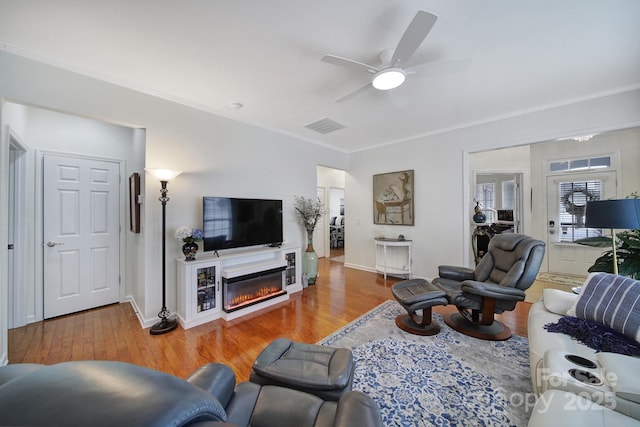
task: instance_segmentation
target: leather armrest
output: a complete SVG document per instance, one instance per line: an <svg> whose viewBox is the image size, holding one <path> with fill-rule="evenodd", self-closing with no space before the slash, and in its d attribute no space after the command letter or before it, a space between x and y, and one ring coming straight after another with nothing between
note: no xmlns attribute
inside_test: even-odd
<svg viewBox="0 0 640 427"><path fill-rule="evenodd" d="M221 403L223 407L226 407L234 393L235 383L235 374L228 366L217 363L210 363L200 367L189 376L186 381L210 393Z"/></svg>
<svg viewBox="0 0 640 427"><path fill-rule="evenodd" d="M0 369L0 386L1 386L17 378L21 377L37 370L45 367L45 365L24 363L25 364L18 364L2 366Z"/></svg>
<svg viewBox="0 0 640 427"><path fill-rule="evenodd" d="M44 425L119 426L129 425L148 426L188 425L191 421L216 421L227 422L227 416L223 407L211 394L180 379L162 372L122 362L106 361L72 361L44 367L15 379L0 387L0 424L7 425L40 426Z"/></svg>
<svg viewBox="0 0 640 427"><path fill-rule="evenodd" d="M344 394L339 400L336 415L334 427L357 427L361 426L374 427L383 427L383 425L379 407L371 397L359 391L351 391Z"/></svg>
<svg viewBox="0 0 640 427"><path fill-rule="evenodd" d="M461 282L467 280L474 280L474 270L469 268L456 266L444 265L438 266L439 277L454 280Z"/></svg>
<svg viewBox="0 0 640 427"><path fill-rule="evenodd" d="M225 409L228 417L227 421L232 424L240 426L249 426L254 409L259 396L262 389L261 385L256 384L249 382L240 382L237 386L233 397ZM280 404L281 402L274 401L273 405Z"/></svg>
<svg viewBox="0 0 640 427"><path fill-rule="evenodd" d="M462 291L471 294L479 296L492 298L497 300L514 301L523 301L526 295L524 291L514 288L483 282L469 280L465 280L461 285Z"/></svg>

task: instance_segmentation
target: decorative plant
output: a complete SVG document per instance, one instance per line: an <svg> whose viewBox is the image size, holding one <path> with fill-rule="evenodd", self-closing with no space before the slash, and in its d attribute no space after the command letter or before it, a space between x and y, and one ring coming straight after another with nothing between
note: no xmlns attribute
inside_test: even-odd
<svg viewBox="0 0 640 427"><path fill-rule="evenodd" d="M197 241L203 240L204 237L202 229L192 229L186 226L182 226L177 228L174 235L175 239L181 240L185 243L193 243Z"/></svg>
<svg viewBox="0 0 640 427"><path fill-rule="evenodd" d="M314 199L295 196L295 209L298 220L304 226L308 233L313 233L318 221L325 212L324 206L319 198Z"/></svg>
<svg viewBox="0 0 640 427"><path fill-rule="evenodd" d="M637 229L633 230L626 230L615 234L617 238L616 254L618 262L618 274L636 279L640 279L640 230ZM592 237L576 240L575 243L593 247L611 248L603 253L588 270L590 272L604 272L613 273L613 253L611 237L603 236ZM624 198L640 198L637 191Z"/></svg>

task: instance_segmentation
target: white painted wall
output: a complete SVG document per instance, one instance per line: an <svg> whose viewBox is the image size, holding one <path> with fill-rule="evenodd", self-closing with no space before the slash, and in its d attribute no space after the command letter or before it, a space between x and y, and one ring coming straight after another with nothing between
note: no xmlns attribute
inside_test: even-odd
<svg viewBox="0 0 640 427"><path fill-rule="evenodd" d="M622 198L635 191L640 191L640 131L636 128L604 133L596 136L584 144L573 140L559 141L551 141L533 145L531 149L532 169L532 186L534 194L540 195L538 200L547 200L547 175L546 166L548 161L583 156L588 157L612 154L619 155L619 168L617 168L617 197ZM547 215L545 203L533 203L532 216L541 219L533 224L533 232L547 241Z"/></svg>
<svg viewBox="0 0 640 427"><path fill-rule="evenodd" d="M174 259L180 255L179 242L173 238L173 232L179 225L201 226L201 200L203 196L270 197L283 199L285 214L284 234L286 242L301 245L304 237L302 228L296 223L293 213L293 195L314 197L316 190L316 164L322 164L341 169L347 169L348 155L264 129L252 126L83 76L8 53L0 51L0 99L26 104L114 123L127 124L145 129L144 166L180 169L185 172L168 185L170 201L167 207L167 306L175 311L176 297L176 272ZM143 176L144 209L142 241L133 246L145 249L138 262L143 273L143 283L133 285L132 290L145 324L152 325L161 306L161 207L158 201L160 183ZM6 313L7 277L1 276L0 284L0 363L6 360L7 348ZM8 172L8 143L4 134L0 143L0 176L6 177ZM7 249L6 229L0 227L0 271L6 271ZM0 191L0 223L7 223L6 179L2 179ZM142 145L142 136L136 135L135 144ZM141 272L131 274L139 278Z"/></svg>
<svg viewBox="0 0 640 427"><path fill-rule="evenodd" d="M346 265L373 270L375 255L373 240L382 230L387 237L404 234L406 238L414 240L414 271L416 276L431 278L437 276L437 266L443 264L472 265L469 253L471 231L470 216L470 153L551 140L556 138L632 127L640 125L640 90L636 89L535 112L529 114L419 138L415 140L352 154L346 182L347 195L346 202L348 237L345 251ZM373 224L372 189L372 175L407 169L415 169L415 226L381 226ZM538 204L543 196L534 186L533 201ZM541 240L546 236L539 230L533 229L531 234ZM629 156L630 160L640 164L637 153Z"/></svg>
<svg viewBox="0 0 640 427"><path fill-rule="evenodd" d="M40 194L36 191L41 185L35 181L41 167L37 160L36 152L56 152L126 161L126 170L121 171L124 182L132 171L142 171L144 165L134 158L141 159L144 153L144 146L138 148L134 144L134 129L48 110L7 102L3 111L8 125L13 129L20 129L21 137L28 147L28 167L26 187L28 191L26 211L30 213L26 219L26 231L28 246L25 251L30 255L26 258L25 279L24 288L26 321L31 322L42 319L42 246L39 238L40 232L37 226L41 218L36 210L38 205L36 198ZM141 264L142 258L138 252L125 248L131 262L130 274L134 274L136 266ZM127 285L134 283L134 277L123 277L123 283ZM131 295L131 288L127 288L124 294ZM128 230L127 224L122 224L124 233ZM136 147L140 153L135 155ZM123 208L128 212L128 205Z"/></svg>
<svg viewBox="0 0 640 427"><path fill-rule="evenodd" d="M620 159L618 197L622 197L640 189L640 170L637 166L640 156L640 130L636 128L605 132L584 143L571 140L542 142L516 147L479 152L470 154L469 159L470 171L470 186L473 182L473 173L495 171L504 171L527 170L523 177L524 199L524 214L525 232L534 234L547 242L547 221L546 202L547 198L546 165L548 161L566 158L604 154L621 153ZM532 207L530 191L537 195ZM547 271L546 258L541 270Z"/></svg>
<svg viewBox="0 0 640 427"><path fill-rule="evenodd" d="M439 264L469 264L470 227L469 220L469 153L554 139L560 137L640 125L640 90L634 90L493 122L423 137L407 142L348 155L290 137L241 123L2 52L0 56L0 98L119 123L130 124L146 129L145 166L178 169L186 172L169 184L168 227L168 258L179 256L179 243L172 238L174 228L182 225L201 226L201 196L280 197L285 201L285 238L289 243L302 244L305 235L293 216L293 195L315 197L317 181L316 164L347 170L345 183L348 238L346 244L346 264L372 270L375 264L374 238L380 227L373 224L372 174L411 169L415 170L416 226L385 226L383 231L388 236L403 234L414 241L414 271L417 276L433 277ZM141 286L142 315L151 325L161 304L160 281L160 224L159 183L147 179L144 186L143 259L144 282ZM0 362L6 361L7 347L6 314L6 276L0 279ZM175 309L175 264L168 262L168 308ZM0 145L0 176L7 177L7 142L3 133ZM7 223L6 182L3 178L0 190L0 223ZM0 227L0 271L6 271L6 230Z"/></svg>

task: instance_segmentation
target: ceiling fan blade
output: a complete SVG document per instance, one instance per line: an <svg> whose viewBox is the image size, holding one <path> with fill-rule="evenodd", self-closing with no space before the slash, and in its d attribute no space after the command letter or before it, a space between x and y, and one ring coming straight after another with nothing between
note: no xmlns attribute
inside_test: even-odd
<svg viewBox="0 0 640 427"><path fill-rule="evenodd" d="M364 71L369 73L374 74L380 71L378 68L353 60L329 54L325 54L321 59L322 61L334 64L335 65L347 67L359 71Z"/></svg>
<svg viewBox="0 0 640 427"><path fill-rule="evenodd" d="M467 60L441 60L415 65L404 69L407 75L420 74L447 74L460 73L466 71L470 64L470 60L466 59Z"/></svg>
<svg viewBox="0 0 640 427"><path fill-rule="evenodd" d="M419 10L405 31L396 48L393 54L390 67L399 67L410 58L424 40L438 18L437 16L428 12Z"/></svg>
<svg viewBox="0 0 640 427"><path fill-rule="evenodd" d="M339 103L346 101L352 98L368 89L373 87L371 83L367 83L369 84L364 85L345 95L335 100L334 102Z"/></svg>

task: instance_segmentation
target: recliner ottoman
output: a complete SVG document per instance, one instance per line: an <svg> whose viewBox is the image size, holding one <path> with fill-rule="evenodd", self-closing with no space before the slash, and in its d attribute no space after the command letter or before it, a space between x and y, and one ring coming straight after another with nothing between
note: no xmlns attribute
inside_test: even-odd
<svg viewBox="0 0 640 427"><path fill-rule="evenodd" d="M345 392L351 390L355 369L355 364L351 350L344 348L336 348L312 344L298 343L285 338L279 338L270 343L258 356L254 362L250 376L250 381L257 384L268 385L277 385L291 388L313 394L325 400L338 401Z"/></svg>

